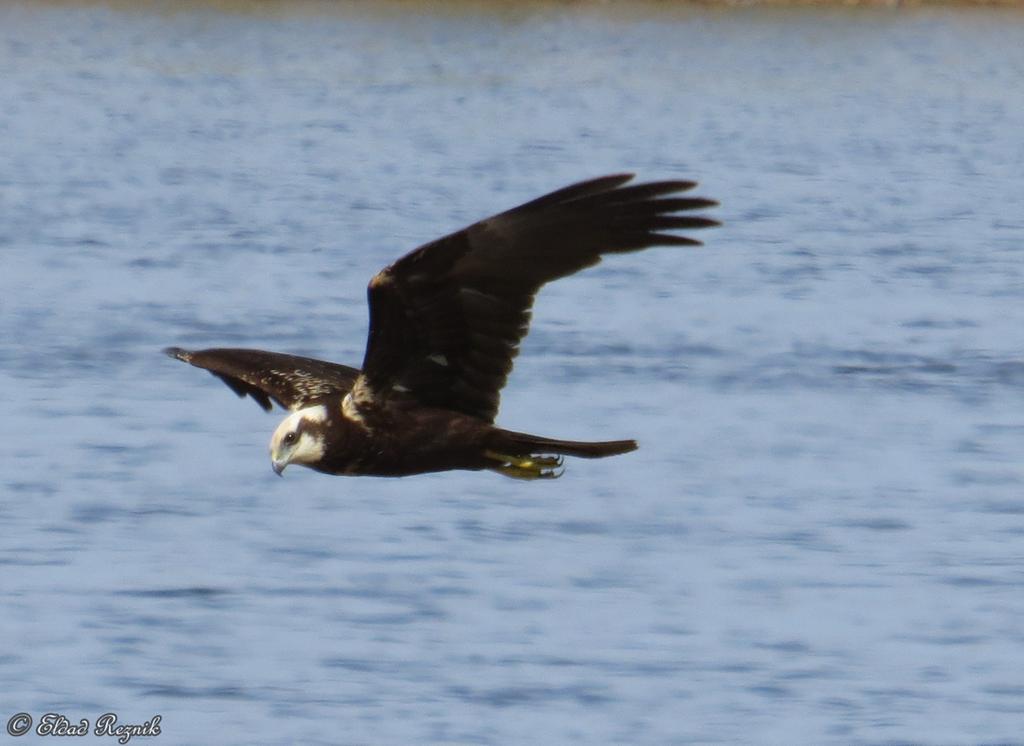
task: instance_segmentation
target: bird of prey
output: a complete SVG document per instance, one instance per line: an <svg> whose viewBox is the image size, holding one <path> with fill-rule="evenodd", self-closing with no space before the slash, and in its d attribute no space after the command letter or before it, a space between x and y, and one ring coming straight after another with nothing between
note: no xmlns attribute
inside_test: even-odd
<svg viewBox="0 0 1024 746"><path fill-rule="evenodd" d="M695 187L695 182L677 180L627 185L634 175L620 173L573 184L421 246L376 274L368 285L369 336L361 369L309 358L250 349L219 348L191 351L172 346L166 354L211 372L241 397L248 395L269 412L273 401L291 411L274 432L269 446L273 470L280 475L288 464L299 464L327 474L398 476L457 469L490 470L513 478L532 479L560 477L563 455L595 459L636 450L635 440L592 442L562 440L503 429L493 425L503 388L528 327L535 293L546 283L597 264L605 254L628 253L654 246L693 246L701 243L673 232L719 225L714 219L691 213L715 206L714 200L679 195Z"/></svg>

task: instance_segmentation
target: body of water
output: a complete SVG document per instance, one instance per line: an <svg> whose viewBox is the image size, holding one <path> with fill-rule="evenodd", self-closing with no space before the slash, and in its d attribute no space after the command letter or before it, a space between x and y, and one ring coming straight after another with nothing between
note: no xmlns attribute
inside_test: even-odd
<svg viewBox="0 0 1024 746"><path fill-rule="evenodd" d="M409 6L275 5L263 10L4 3L0 26L0 715L62 713L75 723L112 711L129 724L162 716L159 743L1006 743L1024 739L1024 121L1024 17L1012 12L686 9L601 10L536 6L492 12L475 5L421 14ZM359 364L365 339L365 284L376 270L418 244L571 181L625 169L649 178L694 178L723 205L702 249L661 249L619 258L544 289L497 422L507 427L567 438L638 438L639 452L598 462L570 460L561 480L525 484L488 473L450 473L403 479L333 478L296 468L280 480L271 473L266 444L277 422L206 374L160 355L164 345L261 347Z"/></svg>

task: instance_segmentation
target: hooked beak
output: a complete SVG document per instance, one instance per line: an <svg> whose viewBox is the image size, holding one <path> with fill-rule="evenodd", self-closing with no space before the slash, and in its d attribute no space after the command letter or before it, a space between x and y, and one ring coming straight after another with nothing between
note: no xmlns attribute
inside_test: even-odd
<svg viewBox="0 0 1024 746"><path fill-rule="evenodd" d="M278 476L283 477L283 473L288 463L287 461L280 461L276 459L272 459L272 469Z"/></svg>

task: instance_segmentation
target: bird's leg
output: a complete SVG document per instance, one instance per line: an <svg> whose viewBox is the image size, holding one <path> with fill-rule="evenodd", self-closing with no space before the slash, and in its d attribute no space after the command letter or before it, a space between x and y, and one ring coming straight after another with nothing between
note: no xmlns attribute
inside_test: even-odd
<svg viewBox="0 0 1024 746"><path fill-rule="evenodd" d="M489 459L494 460L498 464L489 468L508 477L525 480L544 479L553 479L561 476L564 470L560 469L563 461L562 456L533 456L523 457L497 453L490 451L485 451L485 456Z"/></svg>

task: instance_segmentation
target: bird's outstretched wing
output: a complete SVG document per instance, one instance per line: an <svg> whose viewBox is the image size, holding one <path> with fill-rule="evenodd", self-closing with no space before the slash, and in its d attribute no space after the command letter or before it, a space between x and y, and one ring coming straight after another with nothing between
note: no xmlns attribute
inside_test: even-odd
<svg viewBox="0 0 1024 746"><path fill-rule="evenodd" d="M362 378L355 390L376 400L394 395L411 396L423 405L442 407L492 421L497 413L499 397L528 326L534 297L541 285L598 263L603 254L630 252L657 245L700 245L699 241L672 233L677 230L706 228L719 224L708 217L679 214L716 206L714 200L675 196L696 186L692 181L667 181L625 186L632 174L606 176L569 186L492 217L416 249L377 274L368 286L370 325Z"/></svg>
<svg viewBox="0 0 1024 746"><path fill-rule="evenodd" d="M190 351L171 346L163 351L170 356L206 370L222 380L240 397L250 395L264 410L272 410L271 399L286 409L295 410L308 406L323 398L348 392L359 375L359 371L351 367L315 359L251 349L223 348Z"/></svg>

